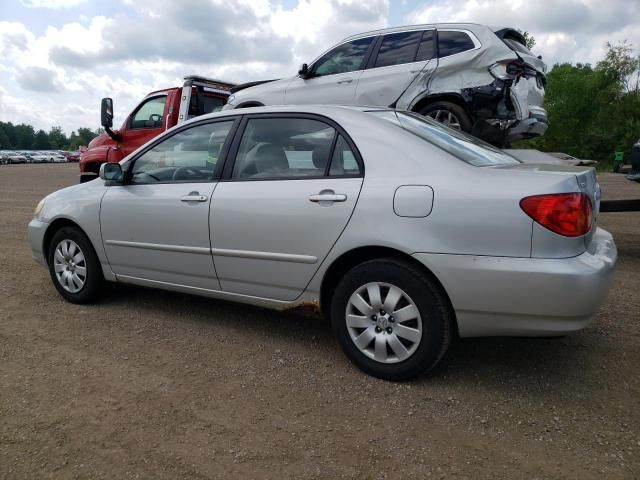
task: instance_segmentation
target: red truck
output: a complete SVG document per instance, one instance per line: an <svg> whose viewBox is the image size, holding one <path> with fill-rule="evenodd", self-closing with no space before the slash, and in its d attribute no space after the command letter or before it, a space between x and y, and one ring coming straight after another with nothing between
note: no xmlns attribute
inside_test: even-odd
<svg viewBox="0 0 640 480"><path fill-rule="evenodd" d="M82 150L79 164L80 168L80 181L84 182L95 179L103 162L118 162L142 145L166 130L193 117L220 110L225 105L231 89L236 84L198 76L189 76L184 78L183 86L160 90L149 93L128 116L119 130L112 130L113 122L113 99L103 97L101 105L101 123L106 131L91 141L86 149Z"/></svg>

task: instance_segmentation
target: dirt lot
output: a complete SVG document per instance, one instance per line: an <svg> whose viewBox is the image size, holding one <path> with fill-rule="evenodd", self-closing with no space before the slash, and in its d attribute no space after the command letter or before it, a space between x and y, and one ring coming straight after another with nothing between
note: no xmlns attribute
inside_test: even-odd
<svg viewBox="0 0 640 480"><path fill-rule="evenodd" d="M396 384L369 378L352 367L341 353L327 324L319 318L286 314L190 296L135 288L111 286L100 305L81 307L65 303L55 291L45 270L32 262L26 240L26 226L39 199L51 191L76 182L77 165L0 166L0 479L66 478L147 478L152 479L227 478L563 478L596 479L640 478L640 214L601 214L600 223L614 234L621 255L612 293L592 325L581 333L560 339L471 339L458 342L442 366L431 375L410 383ZM602 175L604 198L640 197L640 186L613 175Z"/></svg>

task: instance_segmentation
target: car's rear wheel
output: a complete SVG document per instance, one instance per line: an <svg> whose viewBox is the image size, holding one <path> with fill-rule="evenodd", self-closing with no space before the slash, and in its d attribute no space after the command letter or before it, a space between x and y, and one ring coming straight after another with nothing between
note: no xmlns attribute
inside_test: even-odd
<svg viewBox="0 0 640 480"><path fill-rule="evenodd" d="M52 237L48 254L48 264L51 277L54 285L62 297L71 302L80 304L94 302L98 297L103 280L100 264L90 241L82 231L75 227L67 226L57 231Z"/></svg>
<svg viewBox="0 0 640 480"><path fill-rule="evenodd" d="M451 340L453 321L453 314L445 295L435 281L424 272L410 263L391 258L372 260L361 264L348 271L337 286L331 302L331 318L334 331L347 357L357 366L370 375L389 380L403 380L423 373L434 367L448 349Z"/></svg>
<svg viewBox="0 0 640 480"><path fill-rule="evenodd" d="M439 101L427 105L420 110L420 114L427 116L454 129L466 132L470 132L472 127L472 122L470 117L466 111L460 106L452 102L446 101Z"/></svg>

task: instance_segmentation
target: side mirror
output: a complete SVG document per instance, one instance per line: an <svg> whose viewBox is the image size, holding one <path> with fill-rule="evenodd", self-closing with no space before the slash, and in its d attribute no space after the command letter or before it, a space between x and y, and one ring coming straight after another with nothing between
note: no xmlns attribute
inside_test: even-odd
<svg viewBox="0 0 640 480"><path fill-rule="evenodd" d="M308 77L309 73L309 71L308 64L304 63L303 63L300 68L298 72L298 75L303 79Z"/></svg>
<svg viewBox="0 0 640 480"><path fill-rule="evenodd" d="M121 165L118 163L103 163L100 167L99 173L99 177L109 183L108 184L121 182L123 178L123 173Z"/></svg>
<svg viewBox="0 0 640 480"><path fill-rule="evenodd" d="M106 129L110 129L113 125L113 100L110 98L103 98L101 101L101 125Z"/></svg>

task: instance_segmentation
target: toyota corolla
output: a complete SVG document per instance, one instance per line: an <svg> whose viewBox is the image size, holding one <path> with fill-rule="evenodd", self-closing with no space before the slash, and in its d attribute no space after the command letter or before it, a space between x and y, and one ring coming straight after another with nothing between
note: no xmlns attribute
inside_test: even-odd
<svg viewBox="0 0 640 480"><path fill-rule="evenodd" d="M363 371L385 379L402 380L429 370L442 358L454 336L560 336L586 327L607 294L618 255L611 235L597 226L600 191L593 168L524 164L499 150L423 116L381 108L322 106L283 106L232 110L200 117L167 131L117 163L103 164L99 179L57 191L40 201L27 231L34 259L48 268L54 287L71 303L95 302L106 281L172 290L285 310L313 302L330 320L345 354Z"/></svg>

